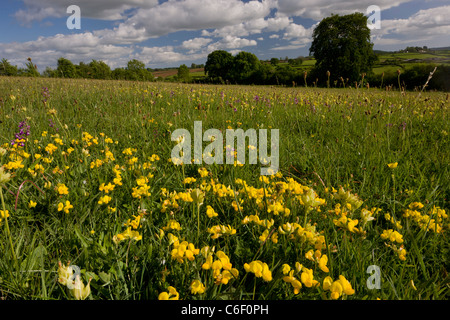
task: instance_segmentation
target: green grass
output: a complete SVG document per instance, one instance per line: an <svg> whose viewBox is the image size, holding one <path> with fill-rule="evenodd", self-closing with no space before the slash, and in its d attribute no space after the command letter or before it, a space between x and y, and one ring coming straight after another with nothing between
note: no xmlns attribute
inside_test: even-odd
<svg viewBox="0 0 450 320"><path fill-rule="evenodd" d="M73 299L66 287L57 281L58 261L79 266L84 284L91 278L89 299L156 299L172 285L184 299L329 299L331 293L322 286L328 275L334 282L344 275L354 291L338 299L448 299L448 220L450 192L449 103L447 94L436 92L407 92L368 90L196 85L110 81L14 78L0 78L1 162L12 176L2 184L3 203L10 216L1 220L0 293L3 299ZM209 128L280 129L280 175L260 179L260 165L175 165L169 160L174 144L170 133L182 127L193 133L193 123L202 120L203 131ZM193 244L196 248L215 247L215 252L223 251L239 273L237 278L217 286L213 271L201 268L207 259L199 252L192 261L184 257L183 264L172 258L174 244L169 234ZM272 281L266 281L245 269L246 264L256 260L266 263L271 272ZM22 120L31 128L23 148L13 149L10 144ZM137 230L142 239L114 242L140 214ZM370 264L381 269L381 288L370 290L366 284ZM283 264L289 265L303 285L298 294L284 278ZM400 244L381 237L389 228L403 235L404 261L397 254ZM306 255L312 249L328 257L328 273ZM208 231L215 225L229 226L237 232L213 239ZM200 206L185 197L197 188L203 192L205 198ZM200 280L207 288L203 294L191 294L190 287L193 280ZM351 220L359 220L355 228L338 222L344 211ZM242 222L252 215L274 223L269 225ZM317 287L308 287L305 268L312 270ZM315 207L306 195L310 188L320 200ZM364 223L364 213L375 209L374 220ZM66 213L57 209L67 201L74 206ZM413 202L423 203L423 208L407 212ZM182 229L164 229L175 219ZM109 193L101 189L102 183L116 185ZM68 194L58 194L59 182L68 188ZM206 214L210 205L218 215L211 218ZM112 198L108 204L98 203L106 194ZM43 87L48 88L49 97L44 104ZM299 273L295 271L296 261L305 267ZM298 228L289 235L287 222ZM198 170L204 166L208 176L202 177ZM387 165L396 161L399 167L391 170ZM49 143L58 148L50 154ZM345 196L337 192L341 189L350 192ZM36 207L29 208L30 201L36 202ZM148 194L138 194L147 187ZM186 177L196 178L187 184Z"/></svg>

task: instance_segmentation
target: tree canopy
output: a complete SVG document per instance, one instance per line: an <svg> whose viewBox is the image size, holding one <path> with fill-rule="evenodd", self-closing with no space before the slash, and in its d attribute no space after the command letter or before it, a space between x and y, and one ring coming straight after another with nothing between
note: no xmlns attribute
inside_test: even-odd
<svg viewBox="0 0 450 320"><path fill-rule="evenodd" d="M313 54L316 60L316 64L314 68L314 73L317 78L322 79L326 78L329 70L332 78L337 79L341 77L348 78L350 82L358 81L363 73L370 74L373 65L377 58L373 51L373 43L370 42L370 30L367 26L367 17L360 13L356 13L342 16L334 15L323 19L313 31L313 41L310 50L310 54Z"/></svg>

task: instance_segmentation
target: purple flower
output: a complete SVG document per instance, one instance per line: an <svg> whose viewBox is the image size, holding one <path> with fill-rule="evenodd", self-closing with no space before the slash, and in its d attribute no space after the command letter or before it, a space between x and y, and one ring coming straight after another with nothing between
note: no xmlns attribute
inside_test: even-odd
<svg viewBox="0 0 450 320"><path fill-rule="evenodd" d="M29 136L30 134L30 126L28 126L26 125L26 121L21 121L19 124L19 132L14 134L15 139L10 141L12 146L15 145L17 140L26 140L26 136ZM19 146L24 147L24 142L20 142L19 145Z"/></svg>

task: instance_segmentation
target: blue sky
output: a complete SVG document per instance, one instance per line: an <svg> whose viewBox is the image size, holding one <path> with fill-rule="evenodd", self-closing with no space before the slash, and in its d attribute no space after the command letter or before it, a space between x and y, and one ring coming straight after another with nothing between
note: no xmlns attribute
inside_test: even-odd
<svg viewBox="0 0 450 320"><path fill-rule="evenodd" d="M361 0L357 1L307 0L109 0L2 0L0 15L0 58L7 58L12 64L22 67L29 56L42 72L47 66L55 68L58 57L65 57L75 63L102 60L113 68L125 66L128 60L139 59L152 68L178 66L182 64L205 63L208 53L220 49L235 54L240 51L252 52L262 59L308 56L313 28L322 19L333 14L348 14L354 12L366 12L367 6L376 5L381 8L381 29L371 31L375 50L396 50L411 46L422 46L435 47L450 46L450 6L447 0ZM81 29L68 29L66 22L70 15L67 11L68 5L77 5L81 12Z"/></svg>

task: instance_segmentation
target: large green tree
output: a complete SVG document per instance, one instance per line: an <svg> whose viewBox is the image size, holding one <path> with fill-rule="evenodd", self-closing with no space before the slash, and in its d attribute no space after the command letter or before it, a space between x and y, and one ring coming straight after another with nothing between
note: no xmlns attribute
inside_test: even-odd
<svg viewBox="0 0 450 320"><path fill-rule="evenodd" d="M208 55L207 60L205 66L205 71L210 79L210 80L215 82L219 81L223 81L230 80L230 69L232 68L234 59L232 54L224 50L217 50L212 52Z"/></svg>
<svg viewBox="0 0 450 320"><path fill-rule="evenodd" d="M373 51L373 44L370 40L370 30L367 26L367 17L360 13L341 16L337 15L333 15L322 20L313 31L313 41L309 51L317 61L313 71L314 76L322 80L327 78L327 71L331 72L331 79L335 80L341 77L348 78L351 83L360 79L363 73L370 74L373 65L377 58Z"/></svg>
<svg viewBox="0 0 450 320"><path fill-rule="evenodd" d="M238 83L253 83L258 80L254 76L257 72L261 65L261 63L257 56L249 52L241 51L234 57L232 70L231 72L233 80Z"/></svg>
<svg viewBox="0 0 450 320"><path fill-rule="evenodd" d="M188 67L184 64L182 64L177 70L177 79L180 81L185 82L189 82L190 80L190 72Z"/></svg>
<svg viewBox="0 0 450 320"><path fill-rule="evenodd" d="M136 59L131 59L133 60L128 61L126 69L126 76L127 80L151 81L153 80L153 76L151 72L145 68L145 63Z"/></svg>
<svg viewBox="0 0 450 320"><path fill-rule="evenodd" d="M77 77L75 65L69 60L65 58L62 57L57 60L57 73L58 77L69 78L73 78Z"/></svg>

